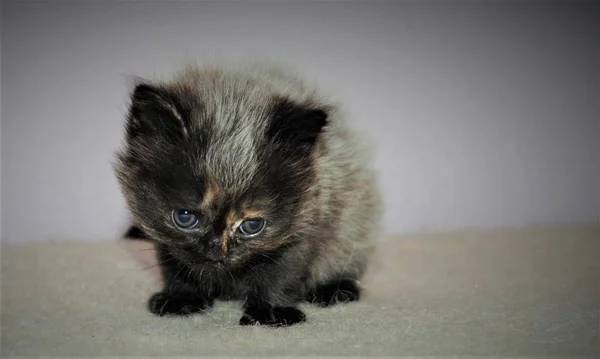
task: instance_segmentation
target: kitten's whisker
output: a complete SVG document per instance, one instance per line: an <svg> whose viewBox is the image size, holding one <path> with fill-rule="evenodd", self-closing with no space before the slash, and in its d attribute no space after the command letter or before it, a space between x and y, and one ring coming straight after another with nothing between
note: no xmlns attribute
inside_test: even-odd
<svg viewBox="0 0 600 359"><path fill-rule="evenodd" d="M338 286L341 281L343 276L349 265L355 252L356 248L356 244L354 242L352 251L349 257L347 262L344 267L339 277L338 282Z"/></svg>
<svg viewBox="0 0 600 359"><path fill-rule="evenodd" d="M202 267L202 268L198 277L201 281L202 279L202 275L205 269L205 267ZM203 285L203 282L202 283Z"/></svg>
<svg viewBox="0 0 600 359"><path fill-rule="evenodd" d="M189 281L189 278L192 273L192 269L190 269L192 268L188 269L188 273L186 277L186 282Z"/></svg>
<svg viewBox="0 0 600 359"><path fill-rule="evenodd" d="M155 247L151 247L149 248L141 249L136 251L136 253L138 253L152 250L155 251L156 251L156 248Z"/></svg>
<svg viewBox="0 0 600 359"><path fill-rule="evenodd" d="M269 259L286 271L289 274L291 274L288 269L281 265L281 263L268 255L264 253L259 253L260 255Z"/></svg>
<svg viewBox="0 0 600 359"><path fill-rule="evenodd" d="M229 270L225 269L226 272L231 276L234 288L236 286L235 281L235 279L233 275Z"/></svg>
<svg viewBox="0 0 600 359"><path fill-rule="evenodd" d="M153 268L159 266L168 262L175 259L176 258L170 258L164 261L161 261L153 265L146 267L138 269L140 270L145 270Z"/></svg>
<svg viewBox="0 0 600 359"><path fill-rule="evenodd" d="M175 276L173 277L178 278L180 273L185 269L187 268L184 265L180 264L179 265L180 269L179 270L175 275Z"/></svg>
<svg viewBox="0 0 600 359"><path fill-rule="evenodd" d="M169 298L166 300L165 301L159 313L161 313L162 314L166 305L170 300L170 298Z"/></svg>

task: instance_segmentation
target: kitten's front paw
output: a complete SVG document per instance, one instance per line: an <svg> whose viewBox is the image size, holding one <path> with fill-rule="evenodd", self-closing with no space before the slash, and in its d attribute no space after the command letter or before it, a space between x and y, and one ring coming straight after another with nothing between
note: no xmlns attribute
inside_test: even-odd
<svg viewBox="0 0 600 359"><path fill-rule="evenodd" d="M306 320L306 315L300 310L294 307L274 307L269 309L267 308L253 308L251 307L246 309L244 314L240 320L240 325L266 325L275 327L288 326L303 322Z"/></svg>
<svg viewBox="0 0 600 359"><path fill-rule="evenodd" d="M174 296L164 291L155 293L148 301L148 308L153 314L161 316L168 315L187 315L204 311L212 305L212 301L203 298L195 295L180 293Z"/></svg>
<svg viewBox="0 0 600 359"><path fill-rule="evenodd" d="M314 290L309 293L307 300L311 303L325 307L339 303L345 303L359 300L360 296L360 290L356 284L356 282L351 280L341 280L327 283L322 285L318 285Z"/></svg>

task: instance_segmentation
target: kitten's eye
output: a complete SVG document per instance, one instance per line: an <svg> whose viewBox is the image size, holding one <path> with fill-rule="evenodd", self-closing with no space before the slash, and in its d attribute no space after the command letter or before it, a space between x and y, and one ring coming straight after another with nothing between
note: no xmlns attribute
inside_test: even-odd
<svg viewBox="0 0 600 359"><path fill-rule="evenodd" d="M255 219L251 219L243 221L238 228L241 234L247 237L256 235L260 233L264 229L265 225L265 220L261 218L257 218Z"/></svg>
<svg viewBox="0 0 600 359"><path fill-rule="evenodd" d="M197 227L199 221L198 217L187 210L175 210L172 215L174 224L182 229L191 229Z"/></svg>

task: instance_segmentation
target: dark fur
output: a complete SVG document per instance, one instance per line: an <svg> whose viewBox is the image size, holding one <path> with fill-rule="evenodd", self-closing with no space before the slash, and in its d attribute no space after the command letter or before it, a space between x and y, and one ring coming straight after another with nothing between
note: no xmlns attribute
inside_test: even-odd
<svg viewBox="0 0 600 359"><path fill-rule="evenodd" d="M124 235L125 238L132 239L149 239L146 235L139 227L135 226L131 226L126 232Z"/></svg>
<svg viewBox="0 0 600 359"><path fill-rule="evenodd" d="M332 105L323 102L296 80L279 72L244 72L219 69L189 69L173 81L159 84L141 83L134 89L126 125L126 142L115 167L119 182L137 226L128 231L128 237L149 238L155 241L165 283L164 289L149 300L149 310L158 315L171 314L181 315L204 311L217 299L236 299L244 301L244 314L239 324L289 325L305 321L305 315L295 306L306 300L322 305L359 300L360 292L357 282L363 274L378 226L379 202L373 177L362 157L356 155L358 145ZM257 238L242 238L235 230L236 223L256 213L267 219L267 227ZM191 210L201 218L200 227L191 231L183 231L172 224L171 212L178 209Z"/></svg>

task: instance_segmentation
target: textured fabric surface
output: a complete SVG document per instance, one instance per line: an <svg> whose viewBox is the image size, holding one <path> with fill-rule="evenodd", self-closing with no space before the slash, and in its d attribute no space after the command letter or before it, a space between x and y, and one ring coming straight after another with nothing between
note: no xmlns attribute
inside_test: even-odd
<svg viewBox="0 0 600 359"><path fill-rule="evenodd" d="M364 281L366 292L362 302L323 309L302 305L308 316L307 323L284 329L237 326L241 303L219 303L208 313L185 318L158 318L147 312L145 305L149 295L160 288L158 273L151 248L147 242L122 240L93 243L58 241L49 243L2 247L2 356L336 356L526 356L597 357L599 353L599 279L600 229L597 224L519 230L467 231L400 236L385 238Z"/></svg>

